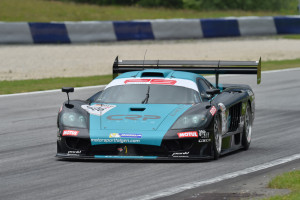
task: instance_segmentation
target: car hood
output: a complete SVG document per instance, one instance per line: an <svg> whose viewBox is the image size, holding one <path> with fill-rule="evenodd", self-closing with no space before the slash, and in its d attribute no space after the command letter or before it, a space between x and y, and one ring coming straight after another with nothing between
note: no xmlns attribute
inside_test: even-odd
<svg viewBox="0 0 300 200"><path fill-rule="evenodd" d="M160 145L164 136L178 118L180 116L193 105L175 104L93 104L91 105L82 105L83 109L90 113L90 137L92 145L111 144L133 144Z"/></svg>
<svg viewBox="0 0 300 200"><path fill-rule="evenodd" d="M83 106L81 107L90 113L90 129L106 130L141 131L146 131L167 130L170 128L180 115L184 113L192 105L178 104L95 104L88 106Z"/></svg>

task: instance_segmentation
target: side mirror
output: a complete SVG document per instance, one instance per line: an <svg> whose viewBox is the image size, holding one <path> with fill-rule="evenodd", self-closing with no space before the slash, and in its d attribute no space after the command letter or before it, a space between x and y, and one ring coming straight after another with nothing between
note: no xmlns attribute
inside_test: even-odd
<svg viewBox="0 0 300 200"><path fill-rule="evenodd" d="M210 89L206 91L207 94L212 95L220 94L220 90L218 89Z"/></svg>
<svg viewBox="0 0 300 200"><path fill-rule="evenodd" d="M67 92L65 93L74 92L74 88L72 87L63 87L62 90L62 92Z"/></svg>
<svg viewBox="0 0 300 200"><path fill-rule="evenodd" d="M68 100L68 104L66 105L71 107L71 105L69 103L69 92L74 92L74 88L72 87L63 87L62 90L62 92L66 92L67 94Z"/></svg>

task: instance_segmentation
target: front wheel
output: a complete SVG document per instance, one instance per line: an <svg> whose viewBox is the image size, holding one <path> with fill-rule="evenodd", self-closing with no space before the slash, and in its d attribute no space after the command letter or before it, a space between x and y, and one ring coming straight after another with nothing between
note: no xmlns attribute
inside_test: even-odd
<svg viewBox="0 0 300 200"><path fill-rule="evenodd" d="M252 115L251 111L250 106L251 105L247 104L247 108L246 109L244 125L242 139L242 145L244 150L248 150L250 146L251 141L252 127Z"/></svg>
<svg viewBox="0 0 300 200"><path fill-rule="evenodd" d="M216 115L214 122L213 130L214 134L213 148L214 154L214 160L217 160L219 157L221 153L222 141L222 135L220 117L219 115Z"/></svg>

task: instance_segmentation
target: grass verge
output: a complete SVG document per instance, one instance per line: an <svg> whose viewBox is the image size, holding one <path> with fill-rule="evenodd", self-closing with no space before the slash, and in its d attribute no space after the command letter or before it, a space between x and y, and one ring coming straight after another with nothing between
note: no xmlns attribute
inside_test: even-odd
<svg viewBox="0 0 300 200"><path fill-rule="evenodd" d="M25 92L40 91L46 90L57 89L64 87L64 86L77 87L100 85L109 83L112 79L112 75L106 75L102 76L97 76L81 77L59 78L38 79L36 80L27 80L5 81L0 81L0 94L9 94ZM262 71L270 70L274 70L300 67L300 59L296 59L294 60L270 61L262 62Z"/></svg>
<svg viewBox="0 0 300 200"><path fill-rule="evenodd" d="M278 176L271 180L270 184L269 182L269 186L270 188L279 189L287 189L291 190L291 193L287 195L281 196L275 196L265 199L266 200L299 200L300 198L300 170L298 170L294 171L288 172Z"/></svg>
<svg viewBox="0 0 300 200"><path fill-rule="evenodd" d="M69 86L72 87L79 87L96 85L100 85L109 83L112 79L112 75L106 75L102 76L98 76L80 77L55 78L42 79L32 80L26 80L4 81L0 81L0 94L9 94L26 92L39 91L55 89L60 89L60 88Z"/></svg>
<svg viewBox="0 0 300 200"><path fill-rule="evenodd" d="M1 21L13 22L20 21L39 22L62 21L76 21L111 20L123 20L146 19L158 19L181 18L211 18L233 16L264 16L287 15L297 15L297 9L289 10L284 10L276 12L266 11L247 11L237 10L215 11L201 11L186 9L149 8L145 8L134 6L101 6L81 3L63 2L52 0L0 0L0 17Z"/></svg>

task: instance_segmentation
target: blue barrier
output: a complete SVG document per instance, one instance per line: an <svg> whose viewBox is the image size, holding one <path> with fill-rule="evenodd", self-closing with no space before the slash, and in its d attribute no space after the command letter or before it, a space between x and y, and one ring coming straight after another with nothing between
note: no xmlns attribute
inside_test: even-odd
<svg viewBox="0 0 300 200"><path fill-rule="evenodd" d="M300 18L292 17L274 17L274 20L278 35L279 34L300 34Z"/></svg>
<svg viewBox="0 0 300 200"><path fill-rule="evenodd" d="M238 25L238 21L235 19L201 19L201 25L204 37L227 37L240 36L239 26Z"/></svg>
<svg viewBox="0 0 300 200"><path fill-rule="evenodd" d="M72 41L70 41L66 27L64 23L29 23L29 25L32 36L34 43L69 43Z"/></svg>
<svg viewBox="0 0 300 200"><path fill-rule="evenodd" d="M151 23L149 22L145 22L125 21L116 21L118 22L113 22L115 34L116 34L117 40L153 40L154 38L153 32L151 27Z"/></svg>

